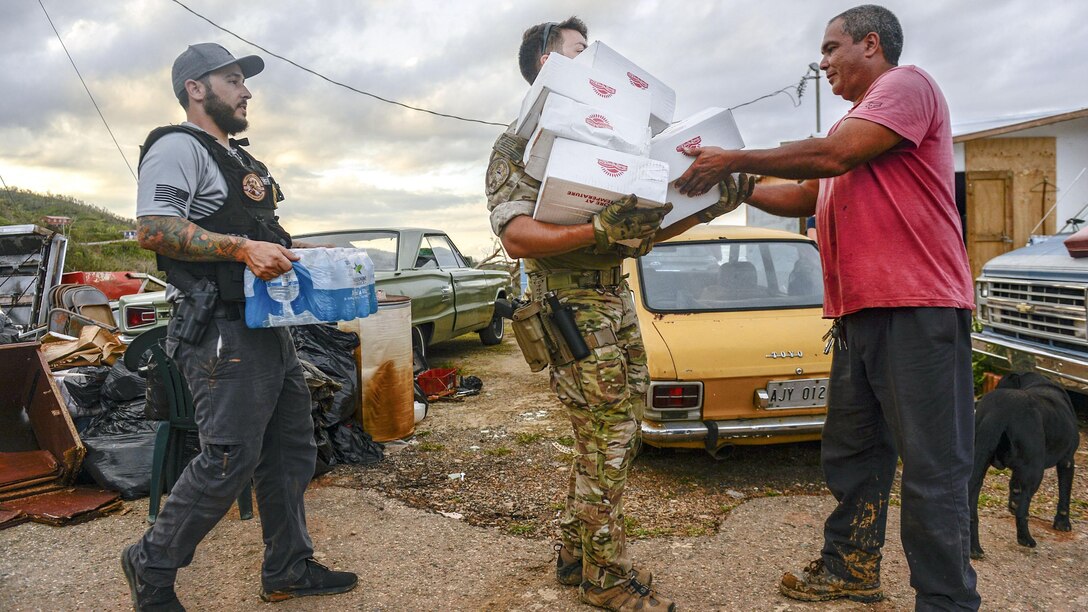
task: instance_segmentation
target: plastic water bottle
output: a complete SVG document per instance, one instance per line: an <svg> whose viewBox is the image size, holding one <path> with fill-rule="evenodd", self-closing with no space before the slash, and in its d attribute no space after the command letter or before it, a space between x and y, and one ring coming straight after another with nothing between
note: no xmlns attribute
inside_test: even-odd
<svg viewBox="0 0 1088 612"><path fill-rule="evenodd" d="M369 298L369 307L368 314L376 314L378 307L378 298L376 290L376 272L374 263L367 253L363 252L364 263L366 267L368 281L367 290Z"/></svg>
<svg viewBox="0 0 1088 612"><path fill-rule="evenodd" d="M266 286L269 297L281 304L283 310L282 315L285 317L293 317L294 313L290 303L298 297L300 290L299 281L293 269L267 281Z"/></svg>

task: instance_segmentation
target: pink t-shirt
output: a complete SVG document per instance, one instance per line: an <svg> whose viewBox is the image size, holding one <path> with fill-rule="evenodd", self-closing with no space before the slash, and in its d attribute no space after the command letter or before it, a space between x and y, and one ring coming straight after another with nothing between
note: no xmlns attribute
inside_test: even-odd
<svg viewBox="0 0 1088 612"><path fill-rule="evenodd" d="M941 91L929 75L915 66L899 66L881 74L854 108L828 132L832 135L845 119L854 118L874 122L894 131L904 139L891 149L840 176L821 179L816 215L825 286L825 317L837 317L868 308L907 307L950 307L970 309L974 307L973 285L955 199L953 150L948 107Z"/></svg>

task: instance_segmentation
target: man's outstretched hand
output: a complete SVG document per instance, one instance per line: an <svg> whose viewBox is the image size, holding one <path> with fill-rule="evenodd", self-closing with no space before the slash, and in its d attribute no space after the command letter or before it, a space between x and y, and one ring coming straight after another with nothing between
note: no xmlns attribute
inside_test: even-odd
<svg viewBox="0 0 1088 612"><path fill-rule="evenodd" d="M706 193L732 172L731 166L736 152L722 149L718 147L695 147L682 150L685 154L696 158L689 168L675 182L675 186L683 195L696 196Z"/></svg>

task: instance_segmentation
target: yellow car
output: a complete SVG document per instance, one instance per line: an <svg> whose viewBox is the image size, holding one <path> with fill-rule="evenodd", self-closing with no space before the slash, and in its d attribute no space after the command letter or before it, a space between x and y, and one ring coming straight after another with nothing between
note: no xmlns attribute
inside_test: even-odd
<svg viewBox="0 0 1088 612"><path fill-rule="evenodd" d="M647 255L625 263L646 348L651 382L642 429L643 443L658 447L704 448L713 454L726 445L778 443L820 439L825 416L831 357L823 352L830 321L822 319L823 281L816 244L800 234L762 228L727 226L699 226L658 245Z"/></svg>

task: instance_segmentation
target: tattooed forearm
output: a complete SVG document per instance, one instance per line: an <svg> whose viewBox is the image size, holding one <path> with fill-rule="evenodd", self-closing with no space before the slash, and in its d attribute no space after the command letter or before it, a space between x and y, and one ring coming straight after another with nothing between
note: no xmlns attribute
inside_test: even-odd
<svg viewBox="0 0 1088 612"><path fill-rule="evenodd" d="M201 262L212 261L241 261L243 246L246 242L246 238L210 232L183 218L170 216L144 216L137 219L137 238L141 247L178 260Z"/></svg>

